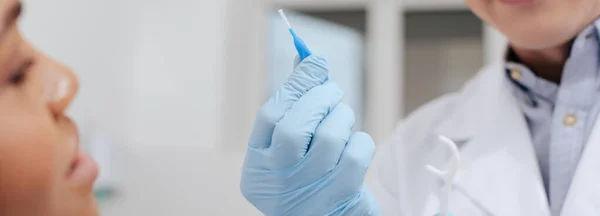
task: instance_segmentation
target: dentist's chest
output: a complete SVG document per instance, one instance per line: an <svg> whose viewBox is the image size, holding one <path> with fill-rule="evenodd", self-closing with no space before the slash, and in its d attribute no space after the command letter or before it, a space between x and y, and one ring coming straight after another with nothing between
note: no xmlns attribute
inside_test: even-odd
<svg viewBox="0 0 600 216"><path fill-rule="evenodd" d="M467 215L472 216L484 215L531 216L549 216L545 192L536 170L518 160L518 156L512 155L507 148L490 149L486 151L466 148L461 152L463 161L461 166L454 179L451 192L448 197L450 212L457 216ZM433 216L439 212L440 195L438 191L442 188L444 183L439 180L432 185L425 200L423 215Z"/></svg>
<svg viewBox="0 0 600 216"><path fill-rule="evenodd" d="M457 216L471 215L530 216L550 216L550 209L537 153L524 115L511 91L510 83L505 82L504 74L491 69L477 79L473 88L467 88L458 99L460 106L452 111L441 110L448 116L431 130L425 123L423 127L433 138L442 135L461 142L459 148L461 163L453 182L453 188L448 197L450 211ZM440 208L440 190L444 186L441 180L424 170L427 163L443 169L448 157L441 144L435 144L435 139L419 138L419 151L410 150L407 155L399 155L401 163L409 164L406 172L402 171L399 178L410 175L401 185L399 193L410 192L407 196L397 195L405 200L415 197L408 208L418 208L411 214L429 216L437 214ZM600 128L596 119L577 165L559 216L569 216L600 215ZM416 124L425 121L415 121L415 127L422 127ZM400 144L405 142L401 139Z"/></svg>
<svg viewBox="0 0 600 216"><path fill-rule="evenodd" d="M452 190L448 197L450 212L458 216L468 215L525 216L547 216L551 215L547 196L536 156L528 135L511 130L506 130L483 136L479 136L465 143L460 150L462 162L453 181ZM591 135L579 164L576 170L562 209L558 215L573 216L600 215L600 130L597 126ZM434 179L426 182L430 182L423 204L423 215L429 216L437 214L440 208L440 191L445 184L433 175L422 174L422 179ZM430 156L428 160L436 160Z"/></svg>

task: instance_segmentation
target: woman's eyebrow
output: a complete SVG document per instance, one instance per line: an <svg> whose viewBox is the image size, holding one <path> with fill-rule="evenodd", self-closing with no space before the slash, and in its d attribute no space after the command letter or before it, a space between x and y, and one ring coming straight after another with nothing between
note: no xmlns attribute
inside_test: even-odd
<svg viewBox="0 0 600 216"><path fill-rule="evenodd" d="M0 40L1 40L7 28L13 24L20 17L22 10L22 3L19 1L14 1L14 3L10 6L8 10L4 11L4 14L0 23Z"/></svg>

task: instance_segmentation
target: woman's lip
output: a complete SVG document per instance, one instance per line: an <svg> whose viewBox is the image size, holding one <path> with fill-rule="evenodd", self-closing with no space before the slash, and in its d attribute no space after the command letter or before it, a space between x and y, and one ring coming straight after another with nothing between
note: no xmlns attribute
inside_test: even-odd
<svg viewBox="0 0 600 216"><path fill-rule="evenodd" d="M526 4L534 2L534 0L499 0L502 2L508 4L515 5L522 4Z"/></svg>
<svg viewBox="0 0 600 216"><path fill-rule="evenodd" d="M92 184L96 179L98 175L98 168L96 162L87 154L81 149L79 149L76 158L73 162L71 167L71 171L68 177L71 180L82 183L88 184Z"/></svg>

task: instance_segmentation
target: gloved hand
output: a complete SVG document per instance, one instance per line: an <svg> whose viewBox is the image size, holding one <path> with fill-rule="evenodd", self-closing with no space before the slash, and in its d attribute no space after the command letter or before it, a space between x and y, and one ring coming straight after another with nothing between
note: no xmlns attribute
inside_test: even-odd
<svg viewBox="0 0 600 216"><path fill-rule="evenodd" d="M369 135L360 132L352 133L355 120L353 111L346 105L340 102L343 96L343 92L338 85L328 80L328 70L325 59L314 55L307 58L298 65L283 86L259 111L250 140L242 172L241 190L246 199L266 215L361 215L380 215L380 209L373 195L364 184L365 175L375 151L375 146Z"/></svg>

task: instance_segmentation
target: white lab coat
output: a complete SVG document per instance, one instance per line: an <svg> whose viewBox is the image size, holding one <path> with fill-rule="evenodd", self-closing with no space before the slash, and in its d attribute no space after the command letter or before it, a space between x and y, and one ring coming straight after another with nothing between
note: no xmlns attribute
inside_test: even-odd
<svg viewBox="0 0 600 216"><path fill-rule="evenodd" d="M450 211L457 216L493 215L500 216L550 216L550 211L536 156L525 120L512 93L513 88L507 79L502 64L498 63L483 69L457 93L444 96L429 103L415 112L400 124L394 136L387 142L379 146L377 153L369 171L369 186L377 198L383 210L383 215L423 216L432 216L439 211L438 193L441 186L440 180L424 168L427 163L443 169L449 155L447 148L436 140L438 135L445 135L458 143L462 161L453 183L459 188L450 193ZM578 166L562 210L562 216L577 216L600 215L600 128L597 122Z"/></svg>

